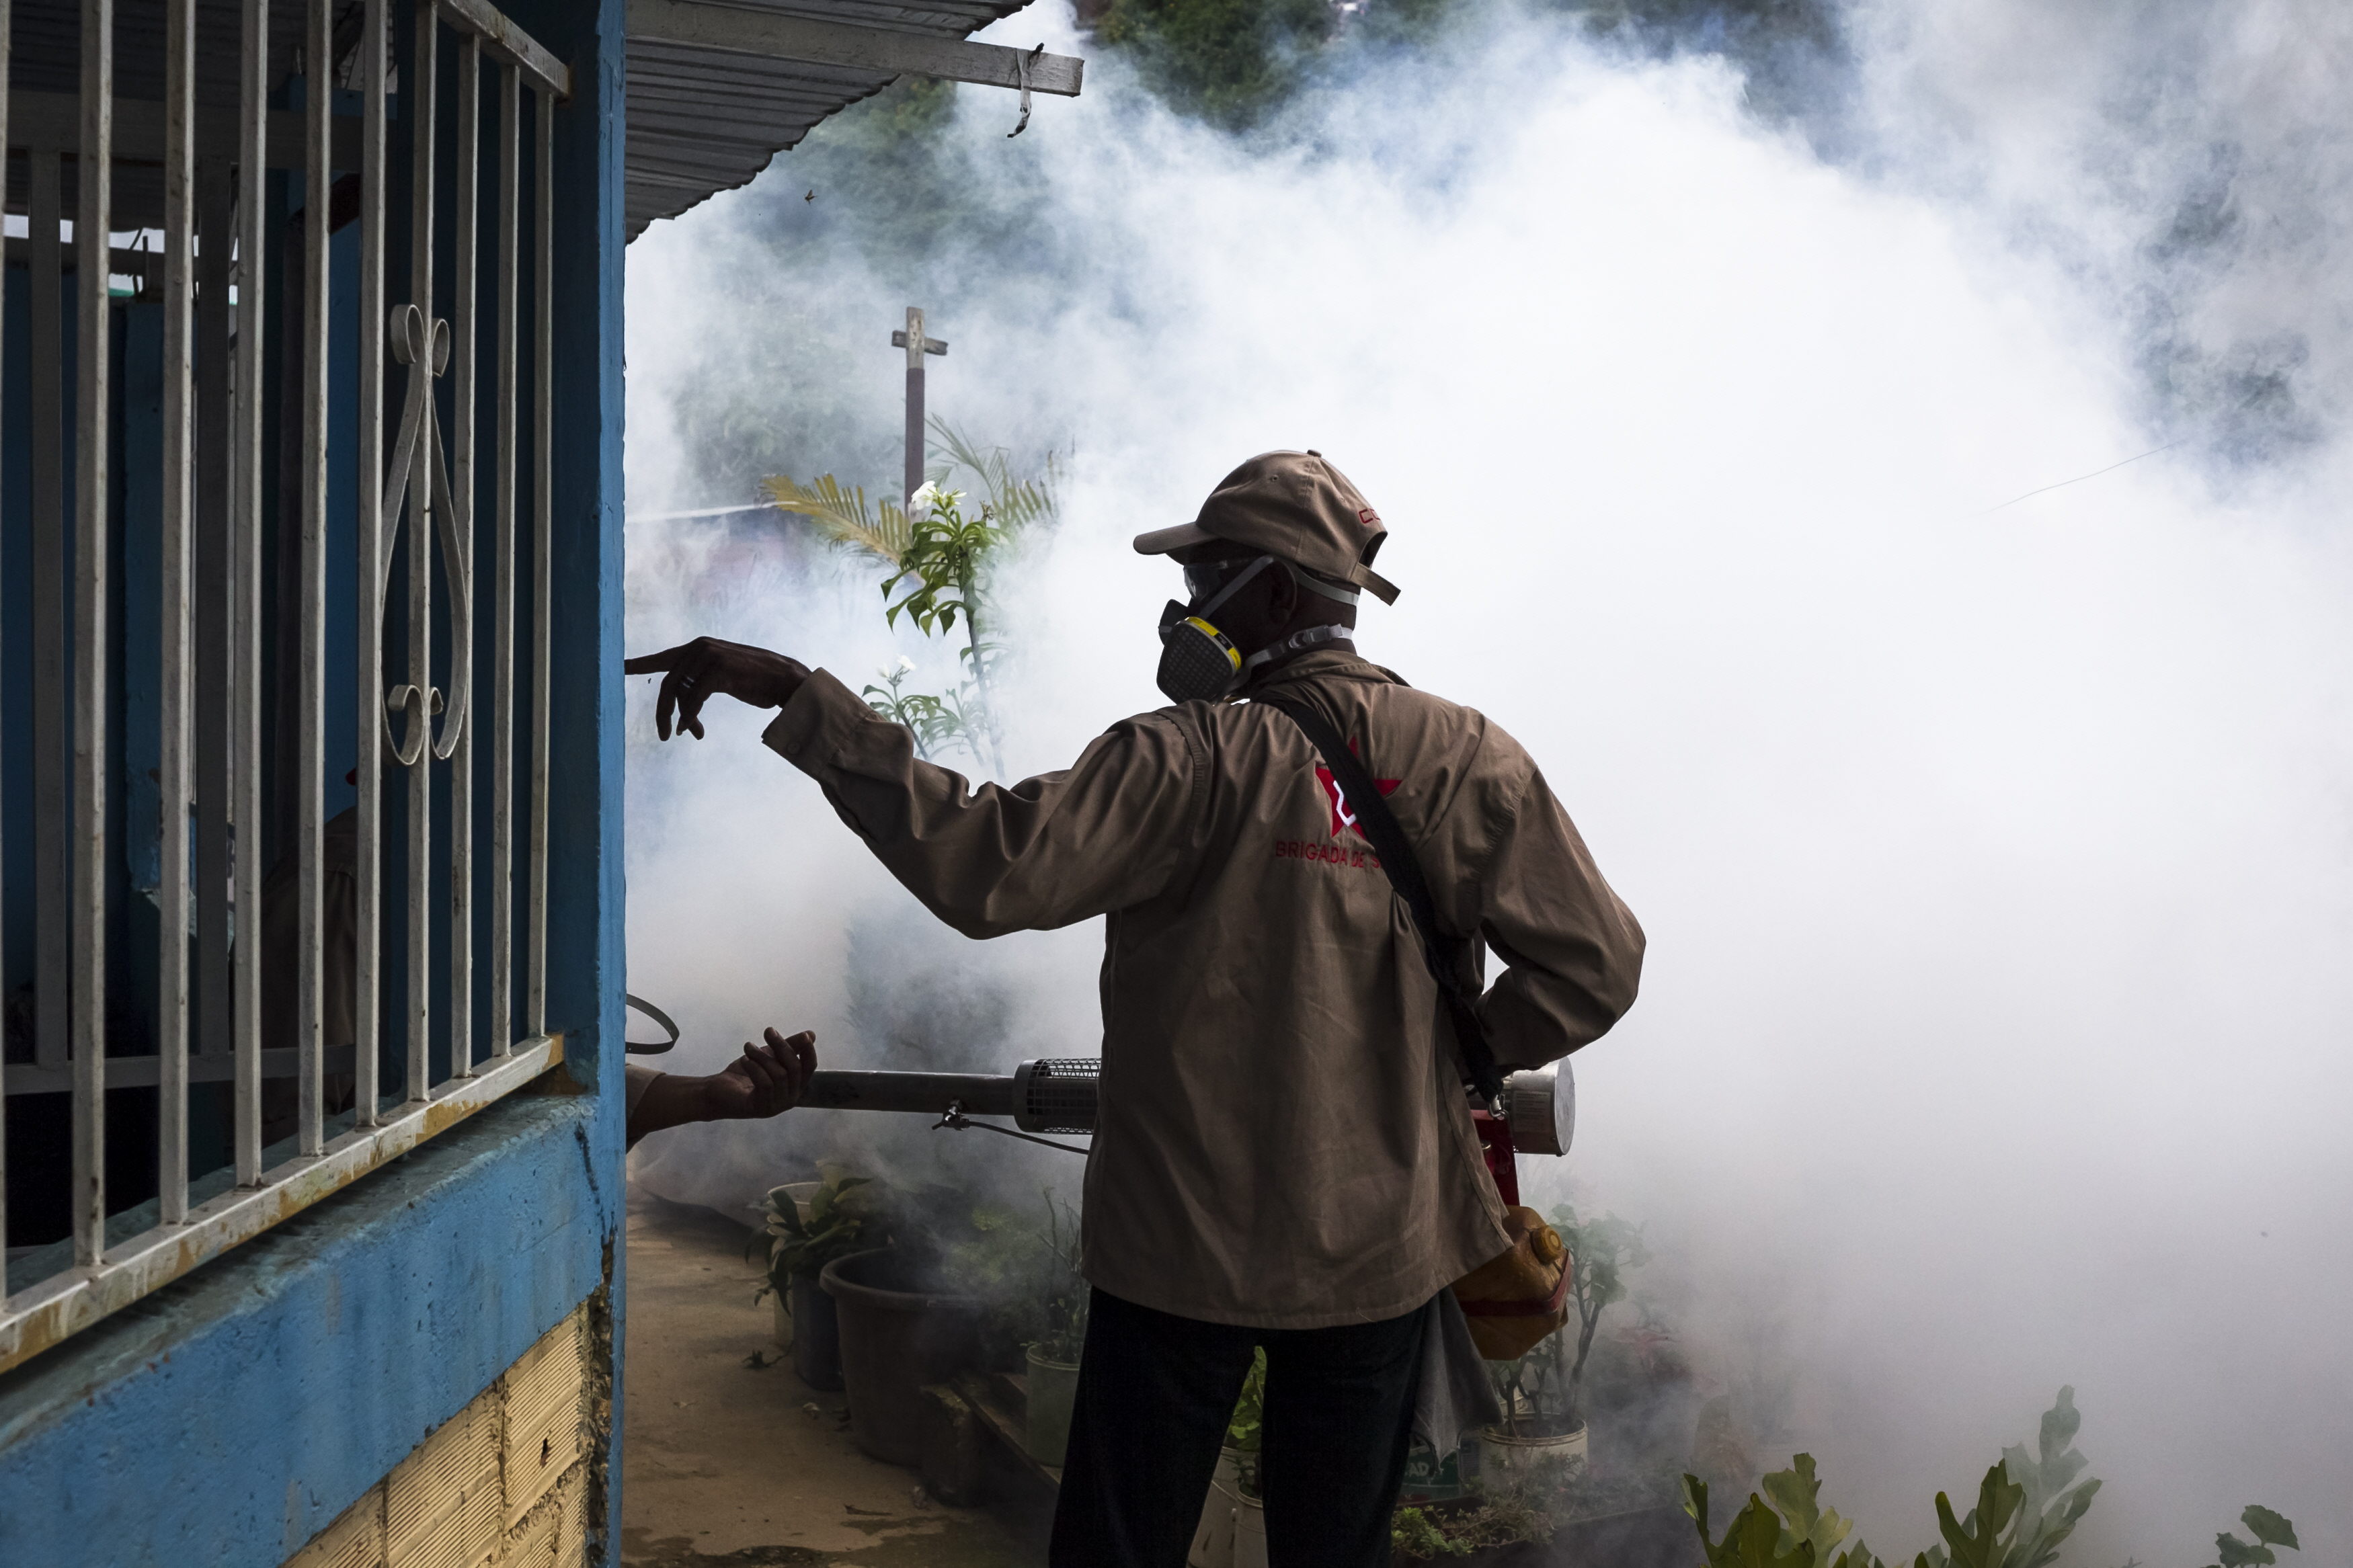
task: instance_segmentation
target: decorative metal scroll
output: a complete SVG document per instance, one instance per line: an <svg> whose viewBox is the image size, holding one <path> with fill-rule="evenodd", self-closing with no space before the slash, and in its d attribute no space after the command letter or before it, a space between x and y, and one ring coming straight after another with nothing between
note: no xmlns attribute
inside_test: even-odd
<svg viewBox="0 0 2353 1568"><path fill-rule="evenodd" d="M378 638L389 597L390 575L404 501L411 526L412 549L429 548L424 537L428 510L438 523L443 574L450 595L450 690L438 740L433 733L433 717L444 713L445 699L439 689L406 683L389 688L385 697L386 742L400 766L417 766L429 743L434 759L446 761L454 753L468 715L472 660L470 572L464 543L471 531L452 492L431 383L447 370L452 332L446 318L427 319L417 304L396 305L388 315L387 334L395 360L408 367L406 396L383 500ZM412 650L412 663L429 668L429 651ZM394 715L408 712L405 732L394 731Z"/></svg>

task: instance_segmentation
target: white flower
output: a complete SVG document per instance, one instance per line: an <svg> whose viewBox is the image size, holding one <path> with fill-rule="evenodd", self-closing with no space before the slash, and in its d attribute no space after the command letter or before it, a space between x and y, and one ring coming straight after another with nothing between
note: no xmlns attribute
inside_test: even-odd
<svg viewBox="0 0 2353 1568"><path fill-rule="evenodd" d="M915 670L916 667L911 658L902 655L898 660L895 668L897 673L903 675L911 674Z"/></svg>
<svg viewBox="0 0 2353 1568"><path fill-rule="evenodd" d="M953 507L960 500L963 492L955 490L942 490L936 481L927 481L909 499L908 509L910 515L926 512L941 507Z"/></svg>

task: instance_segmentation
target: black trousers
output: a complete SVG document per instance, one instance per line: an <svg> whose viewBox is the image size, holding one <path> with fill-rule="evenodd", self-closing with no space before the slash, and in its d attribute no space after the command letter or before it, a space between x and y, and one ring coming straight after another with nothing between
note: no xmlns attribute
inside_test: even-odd
<svg viewBox="0 0 2353 1568"><path fill-rule="evenodd" d="M1390 1518L1406 1465L1429 1307L1384 1321L1312 1330L1271 1331L1199 1321L1145 1308L1094 1290L1050 1554L1050 1568L1183 1568L1230 1416L1258 1345L1268 1352L1261 1474L1271 1568L1379 1568L1390 1562Z"/></svg>

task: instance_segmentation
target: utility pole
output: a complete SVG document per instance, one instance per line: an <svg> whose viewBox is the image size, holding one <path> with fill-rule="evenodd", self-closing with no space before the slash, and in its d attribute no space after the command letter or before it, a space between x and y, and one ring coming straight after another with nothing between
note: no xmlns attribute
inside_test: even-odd
<svg viewBox="0 0 2353 1568"><path fill-rule="evenodd" d="M924 458L926 447L923 355L945 355L949 344L925 336L923 310L912 305L907 309L905 329L892 332L892 346L904 348L907 355L904 479L902 502L911 503L913 496L924 481Z"/></svg>

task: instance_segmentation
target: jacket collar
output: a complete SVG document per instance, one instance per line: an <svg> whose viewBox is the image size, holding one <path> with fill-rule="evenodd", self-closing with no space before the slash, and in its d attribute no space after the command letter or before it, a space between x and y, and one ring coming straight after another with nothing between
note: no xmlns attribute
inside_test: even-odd
<svg viewBox="0 0 2353 1568"><path fill-rule="evenodd" d="M1239 697L1249 698L1303 680L1322 679L1345 679L1404 686L1409 684L1394 672L1367 661L1351 649L1324 647L1314 649L1275 667L1234 694Z"/></svg>

